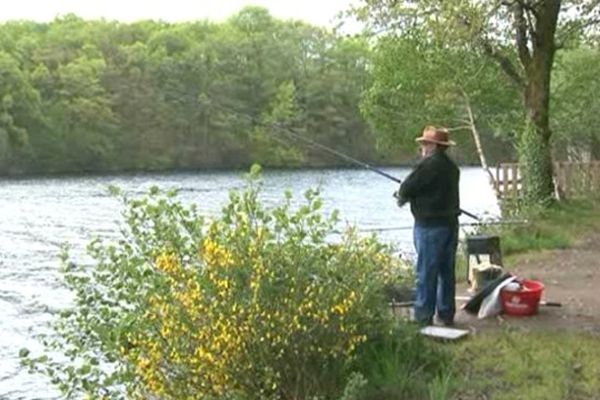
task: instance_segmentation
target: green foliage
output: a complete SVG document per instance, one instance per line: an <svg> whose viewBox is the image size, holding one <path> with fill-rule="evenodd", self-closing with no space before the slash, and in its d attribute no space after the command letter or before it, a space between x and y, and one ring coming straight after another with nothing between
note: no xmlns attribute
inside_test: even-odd
<svg viewBox="0 0 600 400"><path fill-rule="evenodd" d="M18 147L24 146L29 142L29 137L28 129L32 127L32 122L40 117L39 110L39 106L40 98L38 93L28 80L26 75L21 69L18 61L9 54L0 49L0 140L6 138L11 145Z"/></svg>
<svg viewBox="0 0 600 400"><path fill-rule="evenodd" d="M451 398L452 393L456 392L456 379L450 371L447 371L437 376L436 376L429 386L429 400L445 400Z"/></svg>
<svg viewBox="0 0 600 400"><path fill-rule="evenodd" d="M364 390L364 389L368 382L362 374L356 372L349 375L347 384L340 400L361 400Z"/></svg>
<svg viewBox="0 0 600 400"><path fill-rule="evenodd" d="M301 151L290 144L290 137L287 131L291 130L296 134L304 135L306 133L299 130L298 126L301 121L301 116L296 97L296 89L294 83L290 81L281 84L276 93L275 98L270 106L271 110L262 116L262 123L255 128L251 137L253 151L252 152L256 162L267 159L275 165L281 166L297 164L303 162L303 156Z"/></svg>
<svg viewBox="0 0 600 400"><path fill-rule="evenodd" d="M458 346L454 351L457 356L455 371L460 378L457 382L460 388L455 394L455 398L478 398L482 396L500 400L517 399L595 399L600 391L600 382L597 378L600 373L600 355L596 344L598 339L595 335L552 332L499 332L482 335L478 335Z"/></svg>
<svg viewBox="0 0 600 400"><path fill-rule="evenodd" d="M373 337L359 349L359 357L360 363L357 367L359 372L366 378L369 384L365 389L364 396L360 399L369 400L399 398L421 399L426 397L433 391L439 390L439 385L436 381L437 377L447 374L450 369L451 361L450 354L439 348L426 343L424 336L416 334L414 326L402 326L397 328L390 334L385 333Z"/></svg>
<svg viewBox="0 0 600 400"><path fill-rule="evenodd" d="M521 127L519 123L521 106L518 91L504 80L501 70L486 59L482 59L468 47L450 47L441 42L429 39L425 32L412 32L402 36L390 35L379 40L373 52L372 84L362 100L361 108L368 121L374 126L383 148L401 143L410 148L414 146L414 139L427 123L454 128L453 138L463 145L474 155L467 106L471 109L476 127L484 133L485 149L497 159L502 157L502 145L494 136L514 137Z"/></svg>
<svg viewBox="0 0 600 400"><path fill-rule="evenodd" d="M523 131L518 143L520 160L526 163L526 201L533 205L547 206L552 193L552 170L550 140L552 133L550 129L550 82L556 50L562 45L573 41L573 35L580 39L589 33L589 27L598 23L599 4L595 0L554 1L470 1L458 0L398 1L368 0L356 8L357 15L368 23L373 32L385 32L392 37L396 35L417 35L420 44L419 51L426 51L442 43L442 49L457 53L473 51L498 66L508 80L522 95L523 105L521 114ZM456 82L460 84L466 80L461 79ZM468 98L470 93L465 89Z"/></svg>
<svg viewBox="0 0 600 400"><path fill-rule="evenodd" d="M87 397L116 399L159 397L163 399L314 399L361 398L366 393L424 394L427 390L425 380L440 373L445 356L427 346L412 328L398 328L384 298L384 286L403 281L404 268L388 247L371 238L359 238L354 230L345 231L339 243L330 243L338 215L323 216L317 190L306 191L304 204L292 208L292 197L288 193L281 204L267 209L258 202L260 168L256 166L250 171L247 190L232 193L219 218L207 222L193 208L178 203L175 193L162 193L154 187L143 199L125 199L123 237L114 243L95 240L88 247L94 262L89 266L72 263L65 252L63 278L74 297L74 307L63 311L55 325L55 334L45 338L48 354L36 358L23 349L20 354L32 369L48 375L67 398Z"/></svg>
<svg viewBox="0 0 600 400"><path fill-rule="evenodd" d="M600 70L600 52L598 48L581 47L576 49L566 50L557 55L557 66L554 71L552 79L553 95L551 99L551 106L554 111L552 117L551 124L555 137L555 152L559 157L580 160L590 157L596 159L600 158L600 134L596 127L600 126L600 114L590 111L600 109L600 99L597 95L600 85L594 72Z"/></svg>
<svg viewBox="0 0 600 400"><path fill-rule="evenodd" d="M8 22L0 26L0 175L16 169L25 172L109 171L113 170L248 166L255 159L266 165L306 165L337 164L341 161L285 139L280 143L273 138L273 124L289 124L311 139L328 143L367 161L379 158L371 132L358 112L359 97L368 82L368 44L362 38L345 38L298 21L284 21L273 18L265 8L247 7L221 24L204 21L173 24L149 21L128 24L104 21L86 21L73 15L58 18L50 23ZM15 145L29 144L23 151L16 146L2 145L10 140Z"/></svg>
<svg viewBox="0 0 600 400"><path fill-rule="evenodd" d="M548 205L552 202L554 191L552 160L550 150L550 143L540 139L541 134L533 124L529 123L526 126L520 138L518 149L519 155L519 160L522 167L524 195L526 204L530 207L544 207Z"/></svg>
<svg viewBox="0 0 600 400"><path fill-rule="evenodd" d="M494 234L501 236L502 253L508 256L520 253L548 249L565 248L569 246L587 230L595 229L600 225L599 208L594 200L556 202L547 208L522 207L509 210L515 218L525 220L525 224L505 225L491 225L483 227L482 232Z"/></svg>

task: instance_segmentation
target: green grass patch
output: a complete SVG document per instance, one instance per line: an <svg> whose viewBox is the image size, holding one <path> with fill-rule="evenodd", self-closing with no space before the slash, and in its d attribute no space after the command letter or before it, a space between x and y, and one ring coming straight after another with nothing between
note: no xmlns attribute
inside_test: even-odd
<svg viewBox="0 0 600 400"><path fill-rule="evenodd" d="M477 399L512 400L519 399L536 400L571 399L600 399L600 337L589 334L560 332L526 332L504 331L474 337L457 345L453 350L456 357L454 365L455 387L460 387L454 394L454 399Z"/></svg>
<svg viewBox="0 0 600 400"><path fill-rule="evenodd" d="M444 390L450 389L453 393L446 399L542 400L567 399L571 400L594 399L600 400L600 336L578 332L537 331L531 332L508 330L491 332L476 336L455 345L448 346L453 355L452 367L444 374L440 374L437 384L430 384L430 399L442 398ZM547 209L519 213L516 218L528 219L528 224L520 225L484 226L479 233L500 235L503 257L518 258L524 254L547 249L567 248L593 230L600 228L600 202L589 201L559 202ZM436 385L442 390L436 393Z"/></svg>
<svg viewBox="0 0 600 400"><path fill-rule="evenodd" d="M397 327L392 335L385 334L371 339L360 348L356 359L361 361L357 371L368 380L368 384L358 398L364 400L411 399L444 400L448 399L454 389L455 380L451 368L453 354L445 347L429 340L418 333L418 326L411 324L402 324Z"/></svg>
<svg viewBox="0 0 600 400"><path fill-rule="evenodd" d="M517 213L517 218L528 220L526 224L495 226L491 225L482 227L482 233L500 235L503 256L508 256L533 251L538 251L546 249L557 249L569 247L586 232L600 226L600 205L596 202L589 200L582 200L557 203L546 209Z"/></svg>

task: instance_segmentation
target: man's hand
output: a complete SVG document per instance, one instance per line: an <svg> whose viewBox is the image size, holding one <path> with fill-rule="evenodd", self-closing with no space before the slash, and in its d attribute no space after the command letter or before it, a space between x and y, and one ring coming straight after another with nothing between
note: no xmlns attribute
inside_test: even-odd
<svg viewBox="0 0 600 400"><path fill-rule="evenodd" d="M396 198L397 204L400 207L404 206L407 202L407 200L401 197L399 193L399 191L397 191L393 193L393 197Z"/></svg>

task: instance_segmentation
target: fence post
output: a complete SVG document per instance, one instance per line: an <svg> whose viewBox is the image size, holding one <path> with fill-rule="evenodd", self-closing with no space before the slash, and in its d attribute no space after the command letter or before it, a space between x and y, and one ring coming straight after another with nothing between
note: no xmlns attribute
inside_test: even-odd
<svg viewBox="0 0 600 400"><path fill-rule="evenodd" d="M518 170L519 164L515 163L514 163L512 164L511 165L511 172L512 186L513 196L516 200L519 196L518 179Z"/></svg>

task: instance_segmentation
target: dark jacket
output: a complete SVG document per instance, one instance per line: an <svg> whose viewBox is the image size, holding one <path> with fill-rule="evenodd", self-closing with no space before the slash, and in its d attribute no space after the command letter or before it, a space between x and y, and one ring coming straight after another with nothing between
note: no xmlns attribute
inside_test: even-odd
<svg viewBox="0 0 600 400"><path fill-rule="evenodd" d="M447 224L457 224L457 218L460 213L459 198L459 169L443 150L436 150L434 153L420 161L415 168L401 184L398 194L400 205L410 202L412 212L416 223L432 225Z"/></svg>

